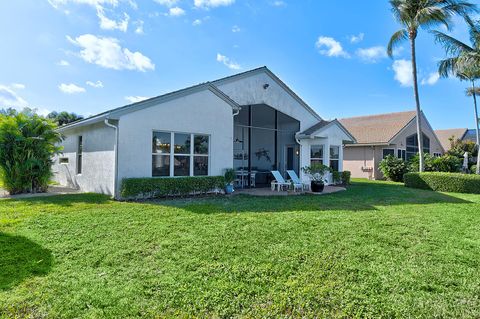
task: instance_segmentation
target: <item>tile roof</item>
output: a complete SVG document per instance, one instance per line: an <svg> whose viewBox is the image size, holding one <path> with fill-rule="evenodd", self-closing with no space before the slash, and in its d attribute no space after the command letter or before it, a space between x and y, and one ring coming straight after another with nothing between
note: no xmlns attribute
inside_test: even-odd
<svg viewBox="0 0 480 319"><path fill-rule="evenodd" d="M467 129L465 128L456 128L458 129L453 129L435 130L435 133L440 141L441 144L443 148L447 151L450 149L451 145L450 140L449 140L452 136L456 139L463 139L466 133L467 133Z"/></svg>
<svg viewBox="0 0 480 319"><path fill-rule="evenodd" d="M408 111L406 112L401 112L363 116L339 119L340 123L354 136L358 144L388 144L393 137L397 134L411 121L416 117L416 111Z"/></svg>

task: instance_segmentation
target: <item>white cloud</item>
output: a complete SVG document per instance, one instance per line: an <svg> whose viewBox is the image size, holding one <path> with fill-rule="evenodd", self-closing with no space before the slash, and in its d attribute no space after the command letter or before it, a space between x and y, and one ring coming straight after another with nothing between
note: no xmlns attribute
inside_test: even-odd
<svg viewBox="0 0 480 319"><path fill-rule="evenodd" d="M350 58L349 54L345 51L340 43L334 39L330 37L328 37L320 36L317 41L316 43L316 47L318 50L320 54L331 57L339 57Z"/></svg>
<svg viewBox="0 0 480 319"><path fill-rule="evenodd" d="M177 4L178 0L153 0L156 2L160 4L161 5L168 6L166 7L171 7Z"/></svg>
<svg viewBox="0 0 480 319"><path fill-rule="evenodd" d="M349 37L351 43L358 43L362 41L363 41L365 35L363 34L365 33L360 33L357 35L353 35Z"/></svg>
<svg viewBox="0 0 480 319"><path fill-rule="evenodd" d="M433 72L429 74L427 78L422 79L421 84L424 85L431 85L431 86L436 84L440 78L440 76L438 72Z"/></svg>
<svg viewBox="0 0 480 319"><path fill-rule="evenodd" d="M222 63L229 68L235 70L240 70L241 68L241 66L237 63L233 61L229 58L225 56L218 53L216 59L217 61Z"/></svg>
<svg viewBox="0 0 480 319"><path fill-rule="evenodd" d="M144 34L144 28L143 30L144 22L144 21L140 20L137 21L133 23L136 25L135 32L137 34Z"/></svg>
<svg viewBox="0 0 480 319"><path fill-rule="evenodd" d="M169 9L169 11L168 15L171 16L181 16L185 14L185 10L181 9L183 8L177 7L173 7Z"/></svg>
<svg viewBox="0 0 480 319"><path fill-rule="evenodd" d="M57 65L60 66L69 66L70 64L69 62L65 60L62 60L58 62Z"/></svg>
<svg viewBox="0 0 480 319"><path fill-rule="evenodd" d="M15 88L11 86L3 85L0 84L0 108L7 108L11 107L19 110L24 108L28 106L28 103L14 91Z"/></svg>
<svg viewBox="0 0 480 319"><path fill-rule="evenodd" d="M394 78L403 86L405 87L409 87L413 85L413 81L412 68L411 61L409 60L399 59L401 60L395 60L393 63L392 67L395 74Z"/></svg>
<svg viewBox="0 0 480 319"><path fill-rule="evenodd" d="M202 24L202 20L199 19L195 19L192 23L193 26L198 26Z"/></svg>
<svg viewBox="0 0 480 319"><path fill-rule="evenodd" d="M131 103L136 103L150 98L151 97L137 96L125 96L125 100L126 100Z"/></svg>
<svg viewBox="0 0 480 319"><path fill-rule="evenodd" d="M84 34L74 39L68 36L67 39L73 44L81 48L79 55L86 62L98 65L105 68L120 70L126 69L129 70L135 70L144 72L148 70L154 70L155 66L148 57L139 52L131 52L129 49L121 47L118 39L106 37L99 37L89 34Z"/></svg>
<svg viewBox="0 0 480 319"><path fill-rule="evenodd" d="M98 7L97 10L97 15L100 21L100 28L104 30L119 30L123 32L127 32L130 16L126 13L123 14L124 16L123 20L116 21L109 18L105 16L104 10L102 7Z"/></svg>
<svg viewBox="0 0 480 319"><path fill-rule="evenodd" d="M358 49L356 52L357 56L358 56L365 62L371 63L375 63L382 59L387 58L388 55L387 55L385 47L381 46L374 46L376 47L364 48Z"/></svg>
<svg viewBox="0 0 480 319"><path fill-rule="evenodd" d="M58 88L64 93L69 94L73 94L86 92L85 88L78 86L74 84L67 84L63 83L58 86Z"/></svg>
<svg viewBox="0 0 480 319"><path fill-rule="evenodd" d="M194 0L194 3L195 7L200 8L212 8L222 6L227 6L231 5L236 1L234 0Z"/></svg>
<svg viewBox="0 0 480 319"><path fill-rule="evenodd" d="M235 24L232 28L232 32L236 33L241 31L240 27L239 27L236 25Z"/></svg>
<svg viewBox="0 0 480 319"><path fill-rule="evenodd" d="M21 90L25 89L26 86L24 84L20 83L13 83L9 86L13 89L16 90Z"/></svg>
<svg viewBox="0 0 480 319"><path fill-rule="evenodd" d="M104 87L102 82L100 81L92 82L94 81L86 81L86 84L92 87L97 88L102 88Z"/></svg>
<svg viewBox="0 0 480 319"><path fill-rule="evenodd" d="M119 0L48 0L49 3L57 10L60 6L64 6L70 3L78 4L82 4L89 5L96 8L99 6L106 5L117 6L119 2L117 1Z"/></svg>
<svg viewBox="0 0 480 319"><path fill-rule="evenodd" d="M271 2L271 5L277 7L285 7L287 5L286 2L279 0Z"/></svg>

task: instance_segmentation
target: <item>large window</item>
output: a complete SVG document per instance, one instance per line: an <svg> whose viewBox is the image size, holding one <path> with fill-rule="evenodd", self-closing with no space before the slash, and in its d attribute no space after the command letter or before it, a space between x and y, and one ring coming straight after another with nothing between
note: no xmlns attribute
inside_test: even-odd
<svg viewBox="0 0 480 319"><path fill-rule="evenodd" d="M417 134L415 134L408 137L407 136L406 143L406 154L407 160L411 159L413 157L417 154L419 150L418 145L418 141ZM423 151L426 153L430 153L430 140L424 133L423 135Z"/></svg>
<svg viewBox="0 0 480 319"><path fill-rule="evenodd" d="M310 157L311 163L312 164L310 165L320 163L318 164L323 164L324 148L324 146L322 145L311 145L310 149L311 151Z"/></svg>
<svg viewBox="0 0 480 319"><path fill-rule="evenodd" d="M340 147L338 146L330 146L330 168L334 171L338 172L339 170Z"/></svg>
<svg viewBox="0 0 480 319"><path fill-rule="evenodd" d="M83 138L82 136L78 136L77 155L77 174L82 174L82 169L83 151Z"/></svg>
<svg viewBox="0 0 480 319"><path fill-rule="evenodd" d="M152 176L157 177L180 176L204 176L208 175L209 151L209 136L205 135L186 133L158 132L153 133L152 147L153 151L152 158Z"/></svg>
<svg viewBox="0 0 480 319"><path fill-rule="evenodd" d="M402 149L398 149L397 152L397 157L400 159L406 160L406 150Z"/></svg>
<svg viewBox="0 0 480 319"><path fill-rule="evenodd" d="M392 155L390 156L395 156L395 150L393 149L383 149L383 153L382 156L384 160L387 156Z"/></svg>

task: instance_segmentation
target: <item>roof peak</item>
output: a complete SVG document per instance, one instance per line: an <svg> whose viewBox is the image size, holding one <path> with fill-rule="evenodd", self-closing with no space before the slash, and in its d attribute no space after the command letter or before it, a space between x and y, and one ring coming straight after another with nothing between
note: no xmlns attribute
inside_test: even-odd
<svg viewBox="0 0 480 319"><path fill-rule="evenodd" d="M369 118L385 116L390 115L402 114L415 113L416 115L416 111L414 110L411 110L407 111L402 111L385 113L366 115L357 116L342 118L338 120L341 120L353 119L364 118Z"/></svg>

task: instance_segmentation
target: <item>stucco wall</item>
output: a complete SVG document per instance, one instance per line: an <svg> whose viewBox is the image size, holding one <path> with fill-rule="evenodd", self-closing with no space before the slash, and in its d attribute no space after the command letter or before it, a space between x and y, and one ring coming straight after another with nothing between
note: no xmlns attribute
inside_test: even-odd
<svg viewBox="0 0 480 319"><path fill-rule="evenodd" d="M115 135L114 130L103 123L99 123L87 126L62 132L66 139L60 144L64 148L61 155L55 157L52 169L54 175L53 179L61 185L77 188L85 192L103 193L113 195L114 171L114 141ZM78 138L81 134L83 142L82 163L82 173L77 175L77 160ZM68 164L59 164L59 160L62 156L68 158Z"/></svg>
<svg viewBox="0 0 480 319"><path fill-rule="evenodd" d="M352 177L359 178L373 178L374 174L373 167L374 169L374 155L375 149L374 147L366 146L358 147L360 146L347 146L344 150L344 159L343 164L344 170L350 171L352 173Z"/></svg>
<svg viewBox="0 0 480 319"><path fill-rule="evenodd" d="M230 80L216 83L217 87L240 105L245 105L266 104L300 121L301 121L300 131L306 130L318 122L318 119L313 115L301 104L287 92L275 81L271 77L265 73L260 73L248 77L231 79ZM265 84L269 85L267 89L263 89Z"/></svg>
<svg viewBox="0 0 480 319"><path fill-rule="evenodd" d="M233 166L233 124L232 107L207 89L190 95L147 108L126 114L120 117L119 124L118 167L118 184L120 185L122 179L129 177L152 177L152 131L163 131L205 134L210 136L209 175L222 175L224 169Z"/></svg>

